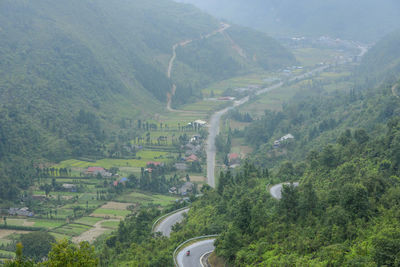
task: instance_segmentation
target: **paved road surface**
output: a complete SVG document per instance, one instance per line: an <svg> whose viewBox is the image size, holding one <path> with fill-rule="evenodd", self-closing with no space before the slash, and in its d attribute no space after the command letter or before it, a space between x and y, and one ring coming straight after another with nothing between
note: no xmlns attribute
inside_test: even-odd
<svg viewBox="0 0 400 267"><path fill-rule="evenodd" d="M282 183L280 184L279 184L272 186L270 190L270 194L276 199L278 199L278 200L282 198L282 194L281 193L283 184L287 185L291 183ZM296 187L300 184L297 182L293 183L294 186Z"/></svg>
<svg viewBox="0 0 400 267"><path fill-rule="evenodd" d="M215 249L214 244L215 239L207 239L209 240L205 240L197 242L187 247L183 250L178 253L177 258L178 266L181 267L201 267L200 260L201 257L205 254L214 250ZM187 250L191 250L190 256L186 256L186 252Z"/></svg>
<svg viewBox="0 0 400 267"><path fill-rule="evenodd" d="M155 229L154 232L160 232L165 236L170 237L171 232L172 230L172 226L176 224L177 223L181 222L184 218L183 214L188 212L189 210L189 208L188 208L173 214L163 219L158 225Z"/></svg>

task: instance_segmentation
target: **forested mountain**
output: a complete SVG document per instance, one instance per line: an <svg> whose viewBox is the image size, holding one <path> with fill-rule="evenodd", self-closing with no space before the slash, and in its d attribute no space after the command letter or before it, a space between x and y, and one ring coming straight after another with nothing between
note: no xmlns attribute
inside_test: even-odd
<svg viewBox="0 0 400 267"><path fill-rule="evenodd" d="M367 54L363 58L361 64L357 71L357 75L360 75L361 81L370 86L376 85L382 82L392 82L396 81L400 76L400 29L387 35L369 50Z"/></svg>
<svg viewBox="0 0 400 267"><path fill-rule="evenodd" d="M141 113L160 110L159 102L165 102L167 93L171 90L171 82L167 76L167 68L174 44L189 39L195 39L214 31L221 26L218 21L189 6L161 0L150 3L142 1L120 1L116 2L102 1L51 1L42 0L34 2L22 1L1 1L0 6L0 52L2 60L0 70L1 94L0 103L6 121L8 117L19 116L17 122L6 130L13 133L22 127L36 133L29 136L48 136L39 147L32 138L24 147L24 151L31 151L31 145L38 147L52 157L59 158L74 152L74 147L89 148L84 153L92 153L98 150L96 142L102 142L109 130L122 118L132 118ZM200 85L247 71L251 67L273 68L291 63L294 57L273 40L247 29L238 28L232 35L233 40L242 34L250 33L260 48L252 44L247 51L251 53L264 52L265 47L277 54L269 53L269 58L260 56L259 63L236 56L231 44L219 36L194 44L196 50L192 54L189 46L187 51L183 48L178 49L178 74L173 73L173 79L178 85L177 97L182 95L187 99L195 95ZM217 72L213 67L228 64L230 69L219 68ZM200 55L205 62L195 62ZM14 138L20 138L19 134L12 134ZM194 80L189 84L187 76ZM85 142L83 136L90 140ZM7 131L2 136L7 137Z"/></svg>
<svg viewBox="0 0 400 267"><path fill-rule="evenodd" d="M386 0L382 1L370 0L355 0L351 1L341 0L330 0L326 1L310 0L301 1L289 0L254 0L250 1L240 0L222 0L218 1L210 0L176 0L180 2L191 3L218 17L224 18L239 24L249 26L276 36L282 36L286 37L290 35L301 36L301 35L310 36L330 35L330 36L353 40L372 41L376 40L393 30L399 28L400 22L400 3L395 0Z"/></svg>
<svg viewBox="0 0 400 267"><path fill-rule="evenodd" d="M139 0L97 1L78 0L66 1L40 0L36 1L6 0L0 2L0 101L0 160L9 160L15 157L58 160L72 156L101 156L108 138L119 134L121 120L133 120L140 116L150 118L155 112L162 112L173 82L177 84L176 104L201 96L197 90L211 82L247 72L255 68L272 69L294 63L294 57L274 40L252 30L234 26L226 33L213 35L209 38L200 39L222 27L219 21L189 5L179 4L169 0L143 1ZM177 49L177 57L170 80L166 75L174 44L191 39L199 41ZM243 57L234 49L233 40L240 40L242 35L250 37L249 42L240 44L249 57Z"/></svg>

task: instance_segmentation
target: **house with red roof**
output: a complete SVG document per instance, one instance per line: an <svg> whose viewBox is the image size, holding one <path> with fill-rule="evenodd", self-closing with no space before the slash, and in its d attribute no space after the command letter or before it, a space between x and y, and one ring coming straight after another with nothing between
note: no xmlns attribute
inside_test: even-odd
<svg viewBox="0 0 400 267"><path fill-rule="evenodd" d="M87 171L88 175L90 173L95 174L93 173L105 171L105 169L101 167L88 167Z"/></svg>
<svg viewBox="0 0 400 267"><path fill-rule="evenodd" d="M92 175L94 176L99 174L103 177L111 177L112 175L112 173L108 172L102 167L88 167L87 171L86 172L87 175Z"/></svg>
<svg viewBox="0 0 400 267"><path fill-rule="evenodd" d="M240 162L240 155L237 153L232 153L228 154L229 163L230 165L239 164Z"/></svg>
<svg viewBox="0 0 400 267"><path fill-rule="evenodd" d="M149 167L153 166L156 167L165 165L161 162L150 161L146 163L146 166Z"/></svg>
<svg viewBox="0 0 400 267"><path fill-rule="evenodd" d="M191 155L187 157L186 156L186 161L189 162L195 162L199 161L198 157L195 155L193 154Z"/></svg>

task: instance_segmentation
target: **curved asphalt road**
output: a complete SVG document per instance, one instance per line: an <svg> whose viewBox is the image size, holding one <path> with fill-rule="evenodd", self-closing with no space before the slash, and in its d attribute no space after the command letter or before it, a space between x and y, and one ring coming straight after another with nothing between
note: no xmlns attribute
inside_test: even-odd
<svg viewBox="0 0 400 267"><path fill-rule="evenodd" d="M202 267L201 263L200 262L200 258L205 254L214 250L215 249L214 244L215 239L207 239L209 240L205 240L197 242L187 247L183 250L182 250L178 253L177 258L178 266L181 267ZM187 250L191 250L190 256L186 256L186 252Z"/></svg>
<svg viewBox="0 0 400 267"><path fill-rule="evenodd" d="M283 183L275 185L270 188L270 193L273 198L278 199L278 200L282 198L282 193L281 195L283 184L288 185L291 183ZM299 186L299 184L298 182L294 182L293 184L295 187Z"/></svg>
<svg viewBox="0 0 400 267"><path fill-rule="evenodd" d="M183 214L188 212L189 210L189 208L188 208L175 213L163 219L157 226L154 231L155 232L161 232L163 236L171 237L170 236L172 230L172 226L176 224L176 223L180 223L184 218Z"/></svg>

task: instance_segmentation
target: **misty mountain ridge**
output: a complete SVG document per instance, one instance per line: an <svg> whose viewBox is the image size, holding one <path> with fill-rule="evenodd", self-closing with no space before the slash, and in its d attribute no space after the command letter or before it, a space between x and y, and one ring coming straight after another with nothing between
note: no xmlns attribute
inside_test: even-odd
<svg viewBox="0 0 400 267"><path fill-rule="evenodd" d="M311 0L298 1L292 0L265 0L267 1L257 0L248 1L240 0L222 0L218 1L210 0L176 0L179 2L191 3L216 16L243 25L255 28L277 37L298 36L314 36L328 35L345 39L372 42L377 40L386 34L400 27L400 2L396 0L386 0L382 1L370 0L355 0L351 1L341 0L329 0L325 1Z"/></svg>

